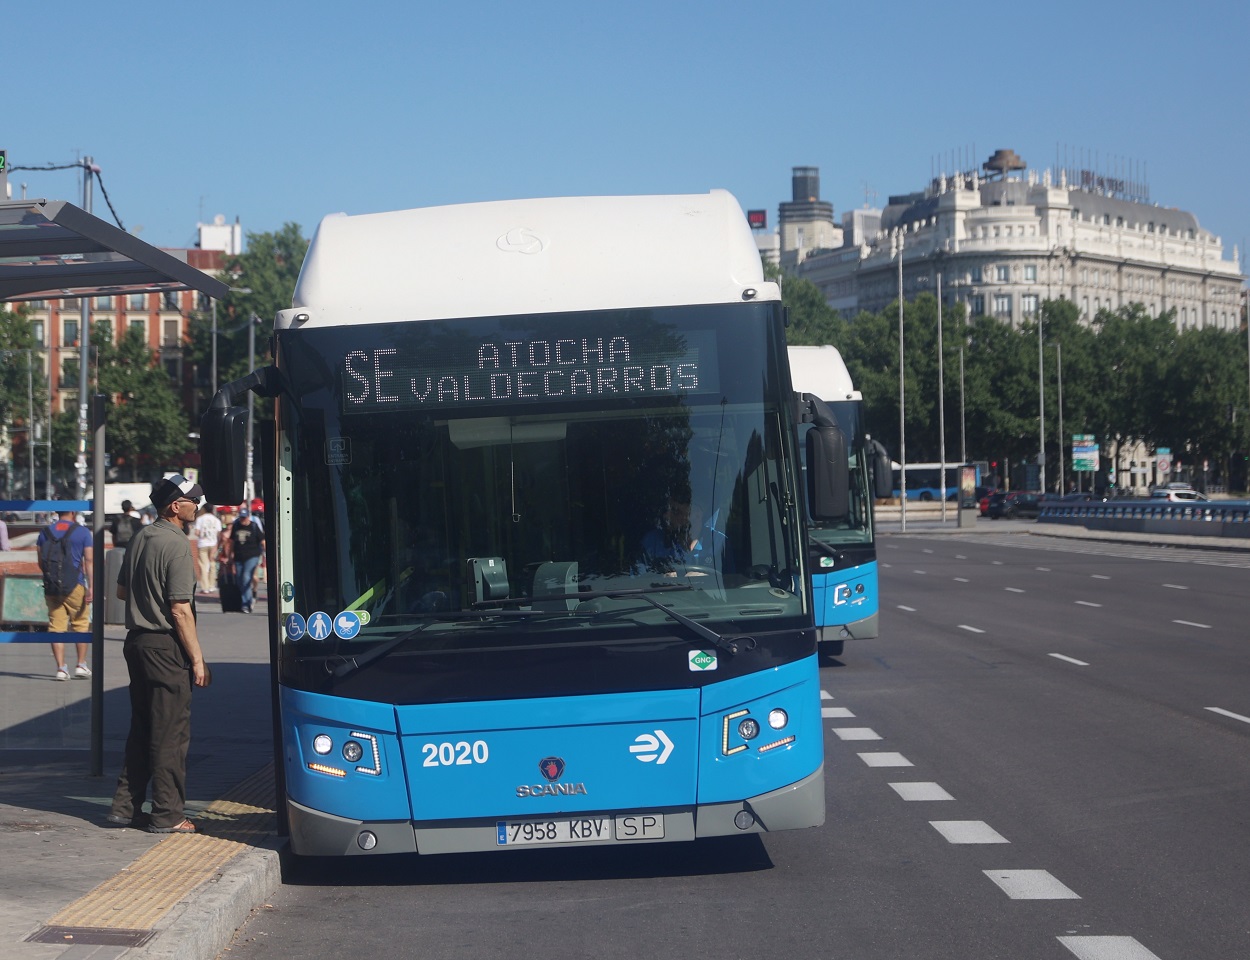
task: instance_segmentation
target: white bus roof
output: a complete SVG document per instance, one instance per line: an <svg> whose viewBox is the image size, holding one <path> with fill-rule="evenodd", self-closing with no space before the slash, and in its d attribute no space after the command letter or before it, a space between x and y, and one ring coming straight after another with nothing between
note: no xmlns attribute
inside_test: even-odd
<svg viewBox="0 0 1250 960"><path fill-rule="evenodd" d="M316 326L731 302L781 299L776 285L764 281L758 249L737 200L724 190L695 195L555 198L476 203L360 215L333 214L323 219L309 247L293 297L293 309L278 312L277 327Z"/></svg>
<svg viewBox="0 0 1250 960"><path fill-rule="evenodd" d="M798 346L792 345L787 348L790 364L792 384L795 391L812 394L827 402L846 400L862 400L862 395L854 387L848 371L839 351L831 345L813 346Z"/></svg>

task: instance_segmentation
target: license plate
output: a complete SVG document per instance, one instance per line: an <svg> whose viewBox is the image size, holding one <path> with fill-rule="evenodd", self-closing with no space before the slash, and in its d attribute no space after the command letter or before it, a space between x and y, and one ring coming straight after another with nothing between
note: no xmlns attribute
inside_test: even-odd
<svg viewBox="0 0 1250 960"><path fill-rule="evenodd" d="M603 817L539 820L497 821L497 844L510 846L619 841L642 839L662 839L664 835L663 814L639 814L611 818Z"/></svg>

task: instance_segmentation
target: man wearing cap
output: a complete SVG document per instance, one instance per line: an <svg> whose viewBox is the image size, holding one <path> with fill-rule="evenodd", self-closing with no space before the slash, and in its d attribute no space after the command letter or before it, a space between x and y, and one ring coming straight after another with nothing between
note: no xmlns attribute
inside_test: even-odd
<svg viewBox="0 0 1250 960"><path fill-rule="evenodd" d="M199 485L178 474L155 483L151 497L159 519L137 532L130 543L118 577L117 596L125 602L126 637L123 649L130 676L131 721L122 767L108 822L148 829L152 833L195 833L195 825L184 814L186 758L190 740L191 687L208 687L211 678L198 641L194 603L196 584L195 560L183 525L194 519L203 490ZM141 810L150 784L152 795L152 814L146 818Z"/></svg>

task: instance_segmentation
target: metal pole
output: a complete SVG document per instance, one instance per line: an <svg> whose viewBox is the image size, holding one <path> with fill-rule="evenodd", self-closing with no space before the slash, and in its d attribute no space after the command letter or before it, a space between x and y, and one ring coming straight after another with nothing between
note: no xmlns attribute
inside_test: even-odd
<svg viewBox="0 0 1250 960"><path fill-rule="evenodd" d="M939 412L939 454L942 497L941 506L941 519L944 524L947 517L946 469L944 402L944 363L942 297L942 275L939 271L936 276L937 306L938 360L939 394L938 398Z"/></svg>
<svg viewBox="0 0 1250 960"><path fill-rule="evenodd" d="M254 434L253 430L254 420L253 410L254 406L254 391L248 390L248 422L246 456L246 495L249 501L255 497L253 475L254 451ZM255 370L255 329L259 319L255 313L250 313L248 323L249 365L249 373Z"/></svg>
<svg viewBox="0 0 1250 960"><path fill-rule="evenodd" d="M27 444L29 479L29 491L31 500L35 500L35 474L36 470L35 455L35 440L33 402L33 351L29 347L26 351L28 358L28 409L27 432Z"/></svg>
<svg viewBox="0 0 1250 960"><path fill-rule="evenodd" d="M86 448L89 429L88 422L88 399L90 347L90 296L83 296L80 301L81 306L79 335L80 355L78 410L78 449L76 459L76 497L81 500L86 498L87 470ZM83 209L89 215L92 211L92 177L95 168L91 157L87 155L82 162L83 174Z"/></svg>
<svg viewBox="0 0 1250 960"><path fill-rule="evenodd" d="M1062 497L1065 492L1064 457L1064 440L1062 386L1062 372L1061 343L1056 341L1057 363L1058 416L1058 424L1060 451L1059 464L1059 493Z"/></svg>
<svg viewBox="0 0 1250 960"><path fill-rule="evenodd" d="M51 366L51 352L49 348L48 393L48 413L47 422L48 428L46 450L45 499L53 500L52 467L53 421L53 372Z"/></svg>
<svg viewBox="0 0 1250 960"><path fill-rule="evenodd" d="M1044 493L1046 489L1045 476L1045 421L1044 391L1043 336L1043 326L1042 317L1039 313L1038 319L1039 381L1039 443L1038 470L1039 492Z"/></svg>
<svg viewBox="0 0 1250 960"><path fill-rule="evenodd" d="M899 344L899 394L900 400L899 413L900 511L900 531L906 532L907 489L905 441L905 387L904 364L904 317L903 284L903 237L900 233L898 247L898 322Z"/></svg>
<svg viewBox="0 0 1250 960"><path fill-rule="evenodd" d="M218 360L217 349L217 301L214 297L211 302L212 346L211 374L212 396L215 396L217 392Z"/></svg>
<svg viewBox="0 0 1250 960"><path fill-rule="evenodd" d="M960 437L961 463L967 463L966 440L965 404L964 359L964 348L961 343L959 354L960 362L959 368L960 384Z"/></svg>
<svg viewBox="0 0 1250 960"><path fill-rule="evenodd" d="M106 408L104 395L96 394L93 398L93 469L94 497L92 503L93 554L96 559L93 566L92 639L92 659L90 733L90 772L92 776L103 776L104 710L104 689L103 685L105 665L104 648L105 588L104 513L105 468L104 463Z"/></svg>

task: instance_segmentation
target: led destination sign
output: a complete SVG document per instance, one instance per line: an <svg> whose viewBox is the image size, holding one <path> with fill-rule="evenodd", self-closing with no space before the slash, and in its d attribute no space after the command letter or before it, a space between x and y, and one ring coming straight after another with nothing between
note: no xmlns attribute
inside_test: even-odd
<svg viewBox="0 0 1250 960"><path fill-rule="evenodd" d="M634 337L624 335L557 338L467 340L463 349L434 348L411 351L393 346L348 351L343 361L342 404L345 413L393 409L429 409L493 403L518 403L671 396L719 391L715 336L709 330L657 337L654 331Z"/></svg>

